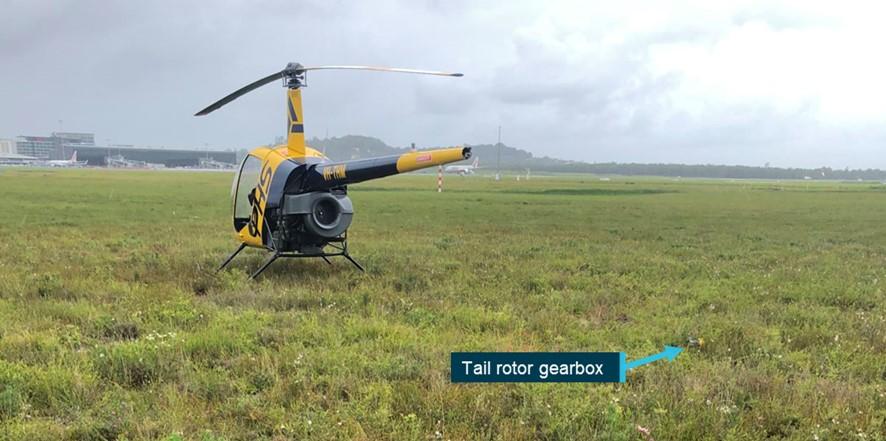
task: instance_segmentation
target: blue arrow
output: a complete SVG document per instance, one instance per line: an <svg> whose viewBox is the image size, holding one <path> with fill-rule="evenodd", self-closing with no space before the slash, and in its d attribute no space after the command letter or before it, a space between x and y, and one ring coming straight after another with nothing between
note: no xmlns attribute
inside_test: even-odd
<svg viewBox="0 0 886 441"><path fill-rule="evenodd" d="M665 358L672 362L683 349L679 347L665 345L664 351L636 360L630 362L625 365L625 370L635 368Z"/></svg>

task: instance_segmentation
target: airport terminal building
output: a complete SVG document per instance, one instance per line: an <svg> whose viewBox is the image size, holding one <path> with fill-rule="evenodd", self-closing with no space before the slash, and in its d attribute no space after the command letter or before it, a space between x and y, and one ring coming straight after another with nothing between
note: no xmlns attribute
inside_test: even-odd
<svg viewBox="0 0 886 441"><path fill-rule="evenodd" d="M198 167L202 161L212 160L221 163L236 164L238 159L238 153L232 150L224 151L214 150L148 148L119 145L99 146L95 144L95 135L91 133L54 132L49 136L20 136L16 138L10 153L15 153L44 160L60 160L69 159L76 150L78 161L87 161L87 166L106 166L108 157L122 157L128 160L156 164L162 164L168 167Z"/></svg>
<svg viewBox="0 0 886 441"><path fill-rule="evenodd" d="M0 139L0 154L18 154L17 147L17 142L13 139Z"/></svg>

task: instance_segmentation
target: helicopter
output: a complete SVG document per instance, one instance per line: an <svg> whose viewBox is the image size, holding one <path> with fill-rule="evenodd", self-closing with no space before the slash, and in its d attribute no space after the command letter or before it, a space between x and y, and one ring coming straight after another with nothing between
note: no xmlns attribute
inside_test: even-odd
<svg viewBox="0 0 886 441"><path fill-rule="evenodd" d="M348 185L467 159L471 157L471 148L466 146L409 152L405 154L344 161L332 161L322 153L306 145L301 90L307 86L307 72L317 70L361 70L458 77L464 74L412 69L341 65L304 66L298 63L288 63L285 68L242 87L198 112L194 116L207 115L245 94L278 80L287 89L286 112L286 144L261 146L249 151L241 163L232 186L232 220L239 246L216 270L221 271L246 247L264 249L270 253L264 262L249 278L255 279L279 258L321 258L331 265L330 257L342 256L362 272L366 270L349 254L347 232L353 219L354 207L348 195Z"/></svg>

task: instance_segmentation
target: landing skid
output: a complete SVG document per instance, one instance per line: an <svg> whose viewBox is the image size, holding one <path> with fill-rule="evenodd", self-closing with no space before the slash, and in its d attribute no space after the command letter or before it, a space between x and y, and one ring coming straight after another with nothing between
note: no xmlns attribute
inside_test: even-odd
<svg viewBox="0 0 886 441"><path fill-rule="evenodd" d="M274 251L265 261L250 277L250 279L255 279L262 273L275 261L279 258L314 258L319 257L331 265L332 263L329 257L343 256L359 270L365 273L365 268L356 261L345 251L332 253L306 254L286 252L278 252Z"/></svg>
<svg viewBox="0 0 886 441"><path fill-rule="evenodd" d="M331 243L326 245L333 248L337 251L330 253L324 252L307 254L296 252L287 252L276 250L270 250L272 253L250 277L250 279L254 279L262 273L273 263L280 258L310 258L317 257L321 258L327 263L331 265L332 261L328 258L340 256L344 257L359 270L365 273L365 268L356 261L349 253L347 247L347 242L343 240L339 246ZM215 272L223 270L247 245L241 244L221 265Z"/></svg>

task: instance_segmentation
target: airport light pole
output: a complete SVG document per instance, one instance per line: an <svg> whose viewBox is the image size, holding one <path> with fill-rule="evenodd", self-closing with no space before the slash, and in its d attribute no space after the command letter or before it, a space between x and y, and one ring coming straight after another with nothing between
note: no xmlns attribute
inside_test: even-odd
<svg viewBox="0 0 886 441"><path fill-rule="evenodd" d="M496 147L497 145L497 171L495 176L495 180L497 181L501 179L500 170L501 148L501 127L499 124L498 129L498 141Z"/></svg>

